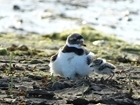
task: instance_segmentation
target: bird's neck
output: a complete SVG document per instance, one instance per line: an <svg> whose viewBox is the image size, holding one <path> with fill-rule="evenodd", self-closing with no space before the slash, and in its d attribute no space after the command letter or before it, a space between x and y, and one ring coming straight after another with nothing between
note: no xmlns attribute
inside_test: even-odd
<svg viewBox="0 0 140 105"><path fill-rule="evenodd" d="M73 46L69 47L70 46L66 45L62 48L62 52L65 53L74 53L80 56L81 55L85 54L84 49L80 48L72 47Z"/></svg>

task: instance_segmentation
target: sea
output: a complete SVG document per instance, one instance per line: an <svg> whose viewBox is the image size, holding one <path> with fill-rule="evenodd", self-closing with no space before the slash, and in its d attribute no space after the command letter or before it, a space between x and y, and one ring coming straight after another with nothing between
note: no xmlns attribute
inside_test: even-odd
<svg viewBox="0 0 140 105"><path fill-rule="evenodd" d="M107 34L113 34L119 38L129 43L140 44L140 0L0 0L0 33L15 33L24 35L25 34L31 34L29 33L42 35L47 34L54 32L60 32L67 29L72 29L77 28L83 25L90 25L96 29L103 32Z"/></svg>

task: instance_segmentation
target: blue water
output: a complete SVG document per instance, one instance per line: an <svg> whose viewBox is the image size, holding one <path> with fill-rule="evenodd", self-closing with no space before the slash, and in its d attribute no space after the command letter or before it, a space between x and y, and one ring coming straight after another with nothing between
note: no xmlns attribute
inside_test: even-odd
<svg viewBox="0 0 140 105"><path fill-rule="evenodd" d="M89 24L96 28L96 29L104 32L105 33L114 34L119 38L131 43L135 43L140 44L140 0L116 0L117 2L113 0L0 0L0 33L14 32L18 34L36 33L37 34L47 34L53 32L60 32L60 31L72 28L76 28L84 24ZM17 6L18 8L15 7L15 9L12 7Z"/></svg>

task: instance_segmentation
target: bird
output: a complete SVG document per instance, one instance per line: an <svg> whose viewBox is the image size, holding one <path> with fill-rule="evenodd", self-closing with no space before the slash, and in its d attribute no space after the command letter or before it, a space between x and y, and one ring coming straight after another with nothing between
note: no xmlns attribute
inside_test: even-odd
<svg viewBox="0 0 140 105"><path fill-rule="evenodd" d="M104 59L100 58L95 58L97 59L94 59L92 64L93 70L95 73L105 75L103 74L108 75L110 76L105 80L111 80L113 77L115 73L116 66L108 62Z"/></svg>
<svg viewBox="0 0 140 105"><path fill-rule="evenodd" d="M86 44L84 43L84 39L82 35L77 33L72 33L67 37L65 45L59 49L57 53L52 56L51 56L49 65L50 69L51 76L52 75L58 75L67 78L71 79L75 79L81 77L89 75L92 71L91 67L90 66L95 56L95 54L91 52L84 48L85 46L86 48Z"/></svg>

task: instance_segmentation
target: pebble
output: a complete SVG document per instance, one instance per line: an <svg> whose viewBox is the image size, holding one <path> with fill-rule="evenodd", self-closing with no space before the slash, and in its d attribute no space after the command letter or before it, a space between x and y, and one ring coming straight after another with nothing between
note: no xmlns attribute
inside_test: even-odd
<svg viewBox="0 0 140 105"><path fill-rule="evenodd" d="M65 85L63 83L59 82L54 82L52 85L52 89L56 90L60 90L65 88Z"/></svg>
<svg viewBox="0 0 140 105"><path fill-rule="evenodd" d="M27 96L25 97L35 97L42 98L46 98L50 99L54 97L52 96L56 95L52 92L51 92L44 90L39 89L36 89L32 90L28 90L27 92Z"/></svg>
<svg viewBox="0 0 140 105"><path fill-rule="evenodd" d="M13 5L13 9L16 10L20 10L20 6L17 5Z"/></svg>

